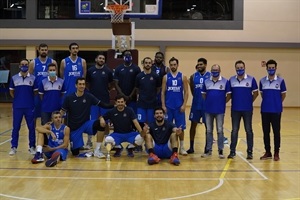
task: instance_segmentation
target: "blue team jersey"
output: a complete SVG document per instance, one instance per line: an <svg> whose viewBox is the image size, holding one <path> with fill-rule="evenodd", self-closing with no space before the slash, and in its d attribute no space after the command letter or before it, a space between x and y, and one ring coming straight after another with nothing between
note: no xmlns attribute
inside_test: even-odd
<svg viewBox="0 0 300 200"><path fill-rule="evenodd" d="M135 87L139 89L138 101L137 102L137 107L142 108L154 108L156 105L157 104L156 99L157 92L159 87L160 87L160 83L159 76L153 72L149 74L144 73L146 72L142 72L138 74L136 78Z"/></svg>
<svg viewBox="0 0 300 200"><path fill-rule="evenodd" d="M113 78L112 71L106 66L102 67L104 68L99 69L94 66L93 66L89 68L87 72L86 80L89 84L89 91L96 97L102 101L106 103L109 103L110 101L109 90L109 84L113 82Z"/></svg>
<svg viewBox="0 0 300 200"><path fill-rule="evenodd" d="M28 73L26 77L23 77L20 72L11 78L10 86L9 88L10 90L14 90L13 107L14 108L34 108L34 91L38 91L38 86L36 80L35 81L35 76Z"/></svg>
<svg viewBox="0 0 300 200"><path fill-rule="evenodd" d="M165 102L166 107L173 109L177 109L181 107L182 106L184 101L183 82L183 76L181 72L178 72L176 76L174 76L170 73L167 74L166 77L167 78L166 83Z"/></svg>
<svg viewBox="0 0 300 200"><path fill-rule="evenodd" d="M47 57L45 62L43 62L38 58L40 57L38 57L34 59L34 76L35 76L37 80L37 84L39 84L42 80L48 76L48 65L52 63L54 61L51 58Z"/></svg>
<svg viewBox="0 0 300 200"><path fill-rule="evenodd" d="M229 81L230 82L231 90L231 102L232 104L231 109L235 111L252 111L253 109L253 92L257 91L258 89L257 83L254 77L253 77L249 75L245 74L243 79L241 81L236 77L238 76L232 76Z"/></svg>
<svg viewBox="0 0 300 200"><path fill-rule="evenodd" d="M56 136L56 140L53 140L53 139L50 133L48 136L48 145L53 148L56 147L57 147L63 144L64 142L64 134L65 136L64 131L65 131L66 125L63 124L57 129L54 124L53 122L50 126L51 126L51 130Z"/></svg>
<svg viewBox="0 0 300 200"><path fill-rule="evenodd" d="M282 98L282 93L284 93L287 91L284 79L276 75L274 79L275 80L270 81L267 77L262 78L260 81L259 90L260 90L262 94L261 111L261 112L276 113L280 113L283 111Z"/></svg>
<svg viewBox="0 0 300 200"><path fill-rule="evenodd" d="M66 94L68 94L72 93L76 91L76 87L75 86L77 78L82 77L83 77L83 67L82 58L79 57L78 56L74 62L70 57L68 57L63 60L65 60L64 79L65 86L66 90Z"/></svg>
<svg viewBox="0 0 300 200"><path fill-rule="evenodd" d="M210 78L211 75L210 72L204 72L206 73L202 75L200 72L196 72L196 73L192 75L192 80L194 84L194 91L192 103L192 108L195 110L205 110L205 101L202 96L203 87L205 80Z"/></svg>
<svg viewBox="0 0 300 200"><path fill-rule="evenodd" d="M212 78L205 80L203 91L202 93L206 94L205 107L206 105L206 113L215 114L223 114L225 113L226 103L226 94L231 93L230 90L230 85L228 80L223 77L220 76L217 82L213 82Z"/></svg>
<svg viewBox="0 0 300 200"><path fill-rule="evenodd" d="M41 110L42 108L42 112L52 112L61 109L62 95L65 91L64 84L64 80L58 77L55 78L57 79L53 82L50 81L49 77L42 80L42 81L39 85L39 90L38 88L39 94L43 94L42 105Z"/></svg>

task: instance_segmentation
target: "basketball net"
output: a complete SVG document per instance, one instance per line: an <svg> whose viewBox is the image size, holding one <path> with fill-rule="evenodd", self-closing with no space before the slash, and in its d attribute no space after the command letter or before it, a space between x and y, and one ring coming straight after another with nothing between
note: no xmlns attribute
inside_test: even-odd
<svg viewBox="0 0 300 200"><path fill-rule="evenodd" d="M114 4L112 5L107 5L106 8L110 13L111 15L111 23L122 23L124 19L124 15L127 9L128 9L128 5Z"/></svg>

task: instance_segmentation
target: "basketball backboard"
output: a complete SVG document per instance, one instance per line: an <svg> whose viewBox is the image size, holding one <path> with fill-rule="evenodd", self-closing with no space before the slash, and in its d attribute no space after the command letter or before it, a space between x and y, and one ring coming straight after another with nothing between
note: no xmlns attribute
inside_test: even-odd
<svg viewBox="0 0 300 200"><path fill-rule="evenodd" d="M88 0L90 1L84 0L76 0L76 14L77 18L102 18L109 19L110 17L110 12L106 10L106 6L108 5L117 4L124 4L128 5L128 8L126 12L124 17L127 18L159 18L161 17L162 9L162 0Z"/></svg>

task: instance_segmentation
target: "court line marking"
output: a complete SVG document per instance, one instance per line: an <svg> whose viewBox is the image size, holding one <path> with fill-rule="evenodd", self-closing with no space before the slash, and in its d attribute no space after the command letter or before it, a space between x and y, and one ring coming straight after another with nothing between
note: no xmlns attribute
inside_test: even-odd
<svg viewBox="0 0 300 200"><path fill-rule="evenodd" d="M11 138L1 143L0 142L0 146L12 140L11 139Z"/></svg>
<svg viewBox="0 0 300 200"><path fill-rule="evenodd" d="M0 196L11 198L25 200L35 200L33 199L28 198L13 196L4 194L0 193Z"/></svg>

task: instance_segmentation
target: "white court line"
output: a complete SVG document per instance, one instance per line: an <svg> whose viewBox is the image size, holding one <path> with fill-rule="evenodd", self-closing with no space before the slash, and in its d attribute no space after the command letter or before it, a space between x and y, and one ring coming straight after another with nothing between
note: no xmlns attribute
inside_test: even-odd
<svg viewBox="0 0 300 200"><path fill-rule="evenodd" d="M2 194L0 192L0 196L11 198L23 200L35 200L33 199L26 198L14 196Z"/></svg>
<svg viewBox="0 0 300 200"><path fill-rule="evenodd" d="M5 141L1 143L0 142L0 146L12 140L10 139L9 139Z"/></svg>
<svg viewBox="0 0 300 200"><path fill-rule="evenodd" d="M172 198L166 198L161 200L168 200L179 199L191 197L200 195L211 192L218 189L219 188L223 185L224 181L223 179L219 179L219 184L216 186L208 190L193 194L182 196L180 196Z"/></svg>

